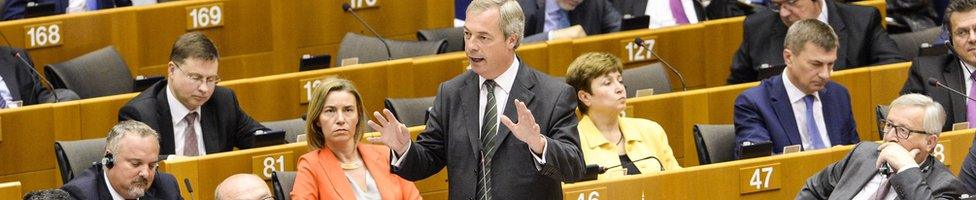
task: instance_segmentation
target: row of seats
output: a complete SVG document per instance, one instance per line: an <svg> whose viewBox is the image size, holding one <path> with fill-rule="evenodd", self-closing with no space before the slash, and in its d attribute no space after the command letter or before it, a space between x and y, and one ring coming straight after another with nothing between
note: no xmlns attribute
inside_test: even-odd
<svg viewBox="0 0 976 200"><path fill-rule="evenodd" d="M417 97L432 96L436 91L436 85L464 71L464 53L452 53L438 56L398 60L314 71L267 76L221 83L235 90L242 97L241 104L252 116L261 121L292 119L304 112L303 85L312 84L309 80L334 75L339 75L355 81L361 88L370 88L364 92L364 96L375 97L366 99L366 110L379 110L382 106L382 97ZM39 162L3 164L0 168L0 181L11 180L26 180L25 188L32 189L56 187L61 181L57 174L52 142L104 137L105 132L115 121L118 108L135 94L126 94L64 103L32 106L9 110L0 110L0 156L17 160L33 159ZM741 17L685 26L653 30L641 30L595 36L573 40L551 41L546 43L526 45L519 49L520 58L540 70L556 76L561 76L572 57L567 55L578 55L584 52L597 51L615 52L623 56L625 52L622 41L628 41L635 37L652 37L658 40L657 49L662 57L666 57L689 77L689 86L704 87L706 78L714 80L724 80L724 76L719 77L710 73L728 73L724 70L705 70L706 66L714 66L716 62L731 61L721 51L732 52L737 44L735 34L741 34ZM651 60L633 62L631 65L645 64ZM40 151L22 151L27 148L40 149ZM701 48L705 43L714 48ZM712 30L730 30L723 33ZM690 159L681 164L693 163ZM53 124L45 126L41 122Z"/></svg>

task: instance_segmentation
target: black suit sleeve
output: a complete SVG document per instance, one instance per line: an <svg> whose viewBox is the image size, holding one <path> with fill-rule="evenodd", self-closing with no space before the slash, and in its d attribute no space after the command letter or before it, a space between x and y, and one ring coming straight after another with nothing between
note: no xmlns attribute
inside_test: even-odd
<svg viewBox="0 0 976 200"><path fill-rule="evenodd" d="M922 75L920 71L919 71L921 67L917 61L913 61L908 73L908 77L901 90L900 94L918 93L928 95L925 86L926 82L926 78Z"/></svg>
<svg viewBox="0 0 976 200"><path fill-rule="evenodd" d="M748 45L751 45L750 38L750 34L743 34L743 38L738 49L733 56L733 60L732 64L730 68L730 74L727 80L727 84L737 84L741 83L757 81L758 72L751 66L753 62L749 56L749 49ZM749 30L748 24L743 23L743 30Z"/></svg>
<svg viewBox="0 0 976 200"><path fill-rule="evenodd" d="M903 170L891 176L890 184L894 187L893 192L897 192L899 197L903 199L957 199L961 196L962 188L961 183L957 180L952 178L942 179L927 179L920 168L912 168ZM939 172L937 171L928 176L937 176ZM933 160L933 157L928 158Z"/></svg>
<svg viewBox="0 0 976 200"><path fill-rule="evenodd" d="M967 190L969 194L976 194L976 148L970 148L969 152L965 158L962 165L959 175L958 179L963 183L963 187ZM976 143L976 141L973 142Z"/></svg>
<svg viewBox="0 0 976 200"><path fill-rule="evenodd" d="M129 120L142 121L144 120L140 117L142 116L138 109L134 108L136 107L126 105L119 109L118 120L119 122Z"/></svg>
<svg viewBox="0 0 976 200"><path fill-rule="evenodd" d="M441 84L428 117L426 128L423 132L419 134L417 140L411 144L408 150L405 154L403 160L400 164L400 167L391 167L394 172L403 178L412 181L416 181L421 180L433 175L441 170L446 165L447 145L447 134L449 123L447 120L451 118L445 114L448 112L447 104L452 101L443 98L452 98L451 94L447 94L445 84Z"/></svg>
<svg viewBox="0 0 976 200"><path fill-rule="evenodd" d="M601 1L602 5L600 9L603 11L600 13L605 13L602 24L602 29L601 33L611 33L620 31L622 20L622 15L614 8L612 4L607 1Z"/></svg>
<svg viewBox="0 0 976 200"><path fill-rule="evenodd" d="M858 144L853 149L853 150L842 159L828 166L816 174L808 178L804 186L797 195L796 199L816 199L820 200L827 199L833 191L840 180L847 166L854 159L854 155L862 144Z"/></svg>
<svg viewBox="0 0 976 200"><path fill-rule="evenodd" d="M230 98L232 98L232 102L233 107L226 112L234 112L234 116L236 121L237 126L235 131L232 133L236 134L227 137L234 137L236 142L234 146L240 149L253 148L255 143L254 139L254 135L255 131L262 130L269 130L259 123L254 120L241 109L236 95L233 91L228 89L230 93Z"/></svg>
<svg viewBox="0 0 976 200"><path fill-rule="evenodd" d="M547 144L545 158L546 162L541 169L542 174L559 181L566 181L575 180L582 178L585 167L582 154L580 147L579 136L577 128L578 120L575 115L575 110L577 106L576 93L571 87L566 87L558 95L552 115L550 124L553 124L548 133L542 133L547 139Z"/></svg>
<svg viewBox="0 0 976 200"><path fill-rule="evenodd" d="M880 13L877 9L872 7L871 10L871 17L868 31L866 36L868 40L870 49L871 64L876 65L893 63L906 61L905 60L898 51L896 43L894 42L883 28L881 24L882 19Z"/></svg>

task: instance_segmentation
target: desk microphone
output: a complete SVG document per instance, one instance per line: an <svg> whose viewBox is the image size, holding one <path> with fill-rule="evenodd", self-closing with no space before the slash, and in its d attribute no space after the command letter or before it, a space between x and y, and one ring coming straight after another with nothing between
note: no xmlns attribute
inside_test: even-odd
<svg viewBox="0 0 976 200"><path fill-rule="evenodd" d="M635 165L635 163L649 159L653 159L652 158L658 162L660 169L660 171L664 171L663 164L658 158L652 155L650 155L650 156L636 160L635 160L628 164L628 166L629 166ZM601 174L609 169L619 167L620 167L624 164L619 164L621 165L617 165L609 167L603 168Z"/></svg>
<svg viewBox="0 0 976 200"><path fill-rule="evenodd" d="M671 65L662 57L656 54L656 53L652 48L645 45L645 41L639 37L635 37L635 38L634 42L638 45L648 50L653 56L658 58L663 64L679 78L679 80L682 85L682 91L687 91L687 88L685 80L682 74Z"/></svg>
<svg viewBox="0 0 976 200"><path fill-rule="evenodd" d="M187 190L190 195L191 200L194 200L193 191L191 184L188 178L184 178L184 182Z"/></svg>
<svg viewBox="0 0 976 200"><path fill-rule="evenodd" d="M33 67L35 66L29 63L17 50L13 49L12 55L17 58L21 62L26 65L30 72L44 83L47 83L49 90L54 98L54 103L58 103L60 100L55 89L51 83L46 78L41 76L38 71ZM3 39L4 43L9 47L14 48L1 31L0 33L0 39ZM36 85L38 82L32 79L32 83ZM41 98L40 100L38 96L38 103L40 103Z"/></svg>
<svg viewBox="0 0 976 200"><path fill-rule="evenodd" d="M365 27L375 36L380 40L386 49L387 54L388 56L387 60L391 60L393 59L389 45L388 46L387 41L366 22L356 14L349 3L343 3L342 6L342 10L349 13L361 24Z"/></svg>
<svg viewBox="0 0 976 200"><path fill-rule="evenodd" d="M612 168L620 167L623 165L617 165L609 167L602 167L596 164L590 164L585 166L583 177L574 182L579 182L592 180L596 180L599 175L604 173ZM663 165L661 161L655 156L652 155L647 157L636 160L630 163L628 166L635 165L634 163L649 159L653 159L657 160L660 168L660 171L664 171Z"/></svg>
<svg viewBox="0 0 976 200"><path fill-rule="evenodd" d="M976 101L976 99L970 97L966 95L966 94L951 88L941 83L938 79L930 77L927 81L928 81L929 85L943 88L950 91L955 93L968 99L969 100Z"/></svg>

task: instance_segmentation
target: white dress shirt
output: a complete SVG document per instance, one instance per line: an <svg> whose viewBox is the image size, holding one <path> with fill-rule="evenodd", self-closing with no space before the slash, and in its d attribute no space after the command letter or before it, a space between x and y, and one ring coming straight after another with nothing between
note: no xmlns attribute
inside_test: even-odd
<svg viewBox="0 0 976 200"><path fill-rule="evenodd" d="M112 186L107 176L107 172L106 170L103 174L104 183L105 183L110 193L113 198L113 200L125 200Z"/></svg>
<svg viewBox="0 0 976 200"><path fill-rule="evenodd" d="M676 25L677 20L675 18L672 13L669 0L649 0L646 7L645 14L650 17L649 28L656 28ZM683 10L690 24L699 23L693 1L691 0L681 0Z"/></svg>
<svg viewBox="0 0 976 200"><path fill-rule="evenodd" d="M879 188L883 180L883 175L879 172L867 183L857 195L852 198L852 200L869 200L875 193L879 191ZM884 200L893 200L897 197L897 193L893 186L889 184L889 189L884 198Z"/></svg>
<svg viewBox="0 0 976 200"><path fill-rule="evenodd" d="M173 126L174 145L175 155L183 155L184 151L184 143L185 141L184 134L187 124L184 119L191 111L175 98L171 87L168 83L166 89L168 105L170 109L171 118ZM195 131L197 139L197 143L198 155L206 155L206 151L202 134L202 130L200 122L203 117L202 108L198 108L192 111L198 113L198 114L193 127Z"/></svg>
<svg viewBox="0 0 976 200"><path fill-rule="evenodd" d="M826 2L822 1L820 1L821 7L821 11L817 19L822 22L829 25L828 18L828 13L827 9Z"/></svg>
<svg viewBox="0 0 976 200"><path fill-rule="evenodd" d="M5 102L7 107L5 108L12 108L16 106L13 102L14 101L12 95L11 91L7 86L4 79L0 76L0 101L4 101ZM21 94L22 96L25 95L31 95L29 94Z"/></svg>
<svg viewBox="0 0 976 200"><path fill-rule="evenodd" d="M83 12L87 11L87 1L85 0L70 0L68 1L68 5L66 8L66 12L69 13Z"/></svg>
<svg viewBox="0 0 976 200"><path fill-rule="evenodd" d="M808 136L806 112L807 110L803 98L807 95L797 88L790 80L786 70L784 70L782 79L792 106L794 117L801 140L803 149L812 149L812 144L810 139ZM825 124L821 99L818 93L813 92L814 99L812 107L814 120L816 121L820 136L825 147L832 147L830 140Z"/></svg>

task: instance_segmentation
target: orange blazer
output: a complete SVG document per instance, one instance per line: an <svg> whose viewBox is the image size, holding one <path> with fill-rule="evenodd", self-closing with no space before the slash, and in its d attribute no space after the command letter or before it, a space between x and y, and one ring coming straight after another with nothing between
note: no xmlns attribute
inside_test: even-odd
<svg viewBox="0 0 976 200"><path fill-rule="evenodd" d="M291 198L299 200L310 199L316 200L323 199L345 199L352 200L356 199L353 187L349 182L335 155L327 147L319 150L309 152L301 156L298 162L297 174L293 189L290 194ZM414 183L406 180L391 172L390 165L390 149L385 146L360 143L357 147L367 169L374 180L383 200L406 199L421 199L419 192Z"/></svg>

